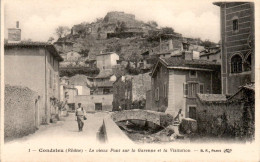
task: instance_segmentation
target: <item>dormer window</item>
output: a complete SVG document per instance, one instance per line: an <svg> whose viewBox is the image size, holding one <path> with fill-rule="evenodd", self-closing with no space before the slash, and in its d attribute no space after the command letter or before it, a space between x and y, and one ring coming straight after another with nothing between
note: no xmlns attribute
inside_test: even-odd
<svg viewBox="0 0 260 162"><path fill-rule="evenodd" d="M238 23L238 17L234 17L232 20L233 30L235 32L237 32L239 28Z"/></svg>

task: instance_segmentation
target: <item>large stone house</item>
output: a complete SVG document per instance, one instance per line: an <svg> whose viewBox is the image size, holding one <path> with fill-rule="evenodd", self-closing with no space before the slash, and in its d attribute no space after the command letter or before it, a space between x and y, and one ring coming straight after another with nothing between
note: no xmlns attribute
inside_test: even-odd
<svg viewBox="0 0 260 162"><path fill-rule="evenodd" d="M203 97L198 93L198 104L200 105L197 114L198 126L200 127L199 132L202 132L208 127L202 123L208 123L214 128L213 132L206 132L211 134L215 132L216 135L227 135L235 137L241 137L250 138L254 137L255 123L254 115L255 116L255 87L254 83L255 81L255 50L254 37L255 35L254 31L255 27L254 18L254 3L246 2L216 2L214 4L220 7L221 26L221 63L222 65L221 70L222 96L226 96L225 97L220 104L217 100L219 97L206 96L213 99L209 101L205 99L203 102ZM208 118L203 117L208 115ZM214 120L219 122L214 122Z"/></svg>
<svg viewBox="0 0 260 162"><path fill-rule="evenodd" d="M46 43L30 42L17 42L15 43L5 43L4 47L5 75L5 84L27 87L36 92L39 96L38 103L39 101L38 115L39 117L37 123L49 123L52 116L55 112L54 107L55 102L59 99L59 62L63 60L57 51L55 47L51 44Z"/></svg>
<svg viewBox="0 0 260 162"><path fill-rule="evenodd" d="M160 58L155 66L152 71L152 87L151 93L152 97L152 110L166 112L174 116L178 113L181 108L182 114L186 117L194 118L194 114L197 108L196 103L196 93L221 93L220 76L220 64L212 62L201 60L191 60L193 59L186 60L182 58L178 57L171 57L169 58Z"/></svg>
<svg viewBox="0 0 260 162"><path fill-rule="evenodd" d="M89 94L85 94L79 95L76 96L75 101L76 105L80 102L84 108L89 112L100 111L112 111L113 91L113 83L116 79L116 78L115 74L114 76L112 70L102 70L97 76L93 77L88 77L86 80L87 86L89 89Z"/></svg>
<svg viewBox="0 0 260 162"><path fill-rule="evenodd" d="M250 138L254 137L255 121L254 117L255 115L255 63L254 24L254 3L246 2L216 2L214 4L220 7L221 27L221 72L222 94L216 95L208 95L198 94L197 101L198 106L196 119L198 122L198 129L199 133L209 134L218 135L216 136L225 135L241 138L241 137Z"/></svg>
<svg viewBox="0 0 260 162"><path fill-rule="evenodd" d="M221 36L222 66L221 70L222 80L222 93L228 95L232 95L238 91L240 86L242 86L247 83L254 82L255 52L254 41L254 28L255 30L254 23L254 3L244 2L218 2L214 4L220 7L221 27Z"/></svg>
<svg viewBox="0 0 260 162"><path fill-rule="evenodd" d="M216 62L221 63L221 52L220 47L216 46L218 47L213 47L207 48L204 50L200 52L199 58L202 60L206 60Z"/></svg>

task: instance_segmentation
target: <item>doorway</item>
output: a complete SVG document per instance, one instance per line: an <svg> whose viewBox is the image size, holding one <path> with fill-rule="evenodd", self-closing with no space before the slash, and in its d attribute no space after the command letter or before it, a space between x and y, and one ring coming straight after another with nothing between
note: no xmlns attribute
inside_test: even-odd
<svg viewBox="0 0 260 162"><path fill-rule="evenodd" d="M95 111L102 111L102 103L95 103Z"/></svg>
<svg viewBox="0 0 260 162"><path fill-rule="evenodd" d="M196 119L196 106L189 106L189 118L197 120Z"/></svg>

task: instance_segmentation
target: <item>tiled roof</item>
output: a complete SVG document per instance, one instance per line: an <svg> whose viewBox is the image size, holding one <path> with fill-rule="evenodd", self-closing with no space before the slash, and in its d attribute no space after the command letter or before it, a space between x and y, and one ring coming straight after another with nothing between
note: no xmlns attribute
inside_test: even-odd
<svg viewBox="0 0 260 162"><path fill-rule="evenodd" d="M202 102L225 102L227 100L226 95L220 94L202 94L198 93L197 95L199 100Z"/></svg>
<svg viewBox="0 0 260 162"><path fill-rule="evenodd" d="M200 55L200 57L203 56L213 55L216 54L220 54L220 51L216 52L206 53Z"/></svg>
<svg viewBox="0 0 260 162"><path fill-rule="evenodd" d="M96 82L95 85L97 87L113 87L113 82L111 81L106 81L104 82Z"/></svg>
<svg viewBox="0 0 260 162"><path fill-rule="evenodd" d="M116 53L115 54L117 53L114 52L104 52L106 53L101 53L96 55L96 56L103 55L108 55Z"/></svg>
<svg viewBox="0 0 260 162"><path fill-rule="evenodd" d="M86 85L87 83L88 78L87 80L88 77L84 75L80 75L78 74L69 78L70 84L79 85Z"/></svg>
<svg viewBox="0 0 260 162"><path fill-rule="evenodd" d="M198 60L200 59L196 60L197 59L191 60L187 60L183 59L180 57L171 57L169 58L160 58L166 65L168 67L186 67L201 68L212 69L216 69L220 68L220 64L215 62L212 62L204 60Z"/></svg>
<svg viewBox="0 0 260 162"><path fill-rule="evenodd" d="M50 44L52 43L42 42L20 42L18 43L5 43L4 46L5 48L20 47L40 47L47 48L52 55L60 61L63 61L63 59L59 54L57 50L54 45Z"/></svg>

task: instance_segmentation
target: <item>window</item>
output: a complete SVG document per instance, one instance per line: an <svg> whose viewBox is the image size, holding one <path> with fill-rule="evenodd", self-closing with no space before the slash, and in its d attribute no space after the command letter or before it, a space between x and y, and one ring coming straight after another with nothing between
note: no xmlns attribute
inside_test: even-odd
<svg viewBox="0 0 260 162"><path fill-rule="evenodd" d="M184 92L182 93L184 93L184 97L187 97L188 95L188 84L186 83L184 83L183 88Z"/></svg>
<svg viewBox="0 0 260 162"><path fill-rule="evenodd" d="M233 19L233 31L238 31L238 19L236 18L237 19Z"/></svg>
<svg viewBox="0 0 260 162"><path fill-rule="evenodd" d="M193 70L192 71L191 70L189 74L190 78L197 78L197 72Z"/></svg>
<svg viewBox="0 0 260 162"><path fill-rule="evenodd" d="M207 56L208 61L209 60L209 56Z"/></svg>
<svg viewBox="0 0 260 162"><path fill-rule="evenodd" d="M231 73L238 73L242 72L242 58L238 55L236 55L232 57L231 60Z"/></svg>
<svg viewBox="0 0 260 162"><path fill-rule="evenodd" d="M157 87L155 91L155 100L158 101L159 101L159 88Z"/></svg>
<svg viewBox="0 0 260 162"><path fill-rule="evenodd" d="M199 93L203 94L204 92L204 84L200 83L199 86Z"/></svg>
<svg viewBox="0 0 260 162"><path fill-rule="evenodd" d="M110 93L110 89L106 88L103 89L103 94L109 94Z"/></svg>
<svg viewBox="0 0 260 162"><path fill-rule="evenodd" d="M191 82L189 83L184 83L183 89L184 91L184 97L193 98L195 98L197 93L201 90L200 89L199 83ZM204 92L204 88L203 86L203 90Z"/></svg>
<svg viewBox="0 0 260 162"><path fill-rule="evenodd" d="M131 99L131 91L128 91L128 99Z"/></svg>

